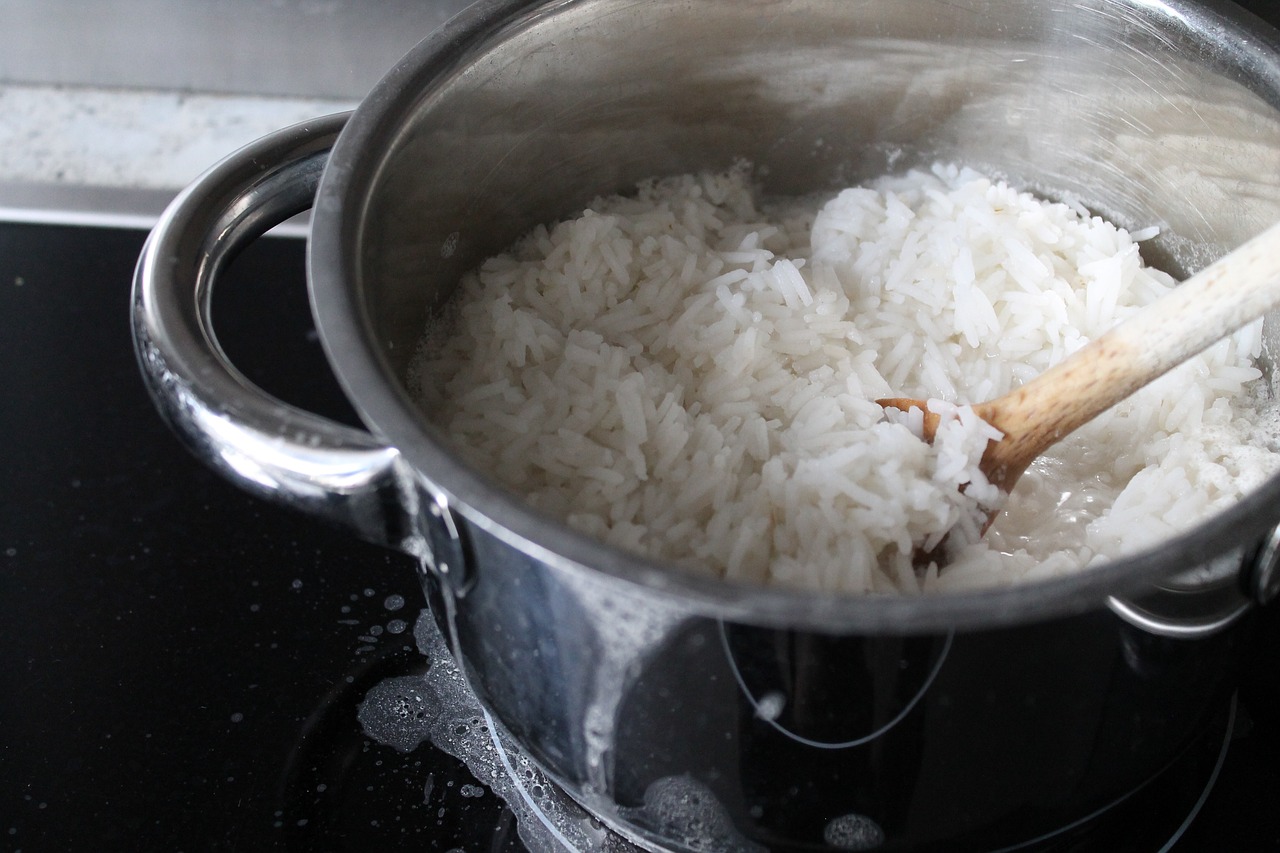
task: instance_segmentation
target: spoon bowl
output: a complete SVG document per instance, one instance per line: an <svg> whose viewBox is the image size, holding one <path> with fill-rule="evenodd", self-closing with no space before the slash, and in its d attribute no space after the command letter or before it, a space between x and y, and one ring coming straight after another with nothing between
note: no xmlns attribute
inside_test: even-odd
<svg viewBox="0 0 1280 853"><path fill-rule="evenodd" d="M1003 434L1001 440L989 442L978 466L989 481L1007 495L1030 464L1059 440L1159 377L1280 304L1280 222L1187 279L1183 283L1031 381L998 398L970 406L979 417ZM878 398L880 406L905 411L920 409L924 416L923 439L932 443L941 418L922 400L904 397ZM989 527L999 509L990 513L982 532Z"/></svg>

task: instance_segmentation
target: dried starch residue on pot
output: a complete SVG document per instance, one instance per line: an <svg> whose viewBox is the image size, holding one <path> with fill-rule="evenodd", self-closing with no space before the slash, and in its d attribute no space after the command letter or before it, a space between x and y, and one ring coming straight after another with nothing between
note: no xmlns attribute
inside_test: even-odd
<svg viewBox="0 0 1280 853"><path fill-rule="evenodd" d="M1261 321L1220 342L1077 431L1034 464L985 538L972 532L983 505L997 499L976 466L991 431L962 406L930 447L907 418L890 419L873 400L890 395L963 402L993 399L1040 373L1176 285L1168 275L1142 265L1137 242L1157 232L1130 234L1070 203L1049 203L964 168L942 165L839 192L834 198L765 205L756 198L748 168L643 182L634 195L598 199L578 217L535 231L468 277L448 316L428 330L410 378L423 411L451 435L466 458L543 511L620 548L717 576L819 590L859 592L947 590L1050 576L1139 550L1229 505L1278 469L1274 442L1261 436L1257 407L1268 391L1252 361L1261 351ZM950 531L948 563L919 573L912 564L912 546L935 542Z"/></svg>

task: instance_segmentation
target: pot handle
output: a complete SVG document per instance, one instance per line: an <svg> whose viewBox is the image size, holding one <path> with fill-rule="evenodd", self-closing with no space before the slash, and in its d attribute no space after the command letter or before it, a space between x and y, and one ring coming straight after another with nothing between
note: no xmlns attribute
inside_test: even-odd
<svg viewBox="0 0 1280 853"><path fill-rule="evenodd" d="M287 127L246 146L211 168L171 202L146 240L135 270L132 299L133 340L142 373L157 408L190 451L221 475L255 495L353 529L361 538L420 555L423 540L416 529L417 488L399 452L371 435L289 405L264 392L236 370L218 344L210 320L211 292L218 274L241 248L290 216L310 208L330 151L349 114L341 113Z"/></svg>
<svg viewBox="0 0 1280 853"><path fill-rule="evenodd" d="M1143 632L1176 639L1196 640L1211 636L1225 630L1248 614L1262 598L1242 588L1241 579L1246 577L1257 560L1249 548L1241 546L1218 556L1190 571L1165 579L1138 596L1131 598L1108 596L1105 604L1114 614Z"/></svg>

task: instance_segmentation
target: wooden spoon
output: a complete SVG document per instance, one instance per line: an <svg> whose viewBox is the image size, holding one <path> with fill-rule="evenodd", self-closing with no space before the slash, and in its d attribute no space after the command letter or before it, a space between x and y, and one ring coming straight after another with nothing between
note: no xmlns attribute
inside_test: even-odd
<svg viewBox="0 0 1280 853"><path fill-rule="evenodd" d="M971 406L979 416L1004 434L1003 440L989 442L979 466L990 482L1007 494L1035 458L1068 434L1176 366L1280 304L1280 227L1278 223L1233 251L1031 381L1001 397ZM924 412L924 438L931 443L940 419L923 401L909 398L884 398L876 402L905 412L914 406ZM982 531L996 517L993 511Z"/></svg>

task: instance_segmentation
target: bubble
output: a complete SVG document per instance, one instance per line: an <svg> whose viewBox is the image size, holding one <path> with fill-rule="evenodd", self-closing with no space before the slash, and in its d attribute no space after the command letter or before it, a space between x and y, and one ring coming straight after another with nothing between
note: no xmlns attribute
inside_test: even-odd
<svg viewBox="0 0 1280 853"><path fill-rule="evenodd" d="M843 850L860 851L874 850L885 843L885 835L883 829L873 820L865 815L850 813L831 820L824 829L823 838L828 846Z"/></svg>

